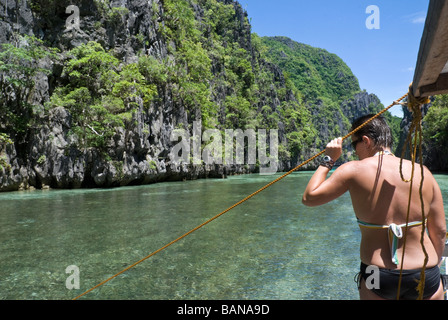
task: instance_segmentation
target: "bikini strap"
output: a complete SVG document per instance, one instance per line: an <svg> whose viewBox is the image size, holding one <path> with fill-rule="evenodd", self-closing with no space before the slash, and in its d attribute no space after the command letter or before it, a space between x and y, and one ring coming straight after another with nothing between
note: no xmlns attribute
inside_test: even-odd
<svg viewBox="0 0 448 320"><path fill-rule="evenodd" d="M424 223L421 221L411 222L407 224L406 223L398 225L393 223L389 225L377 225L361 221L361 220L357 219L358 224L363 227L374 229L389 229L388 231L389 242L391 251L392 261L395 265L399 264L398 254L397 256L398 241L403 237L403 233L402 228L407 226L408 227L420 225Z"/></svg>

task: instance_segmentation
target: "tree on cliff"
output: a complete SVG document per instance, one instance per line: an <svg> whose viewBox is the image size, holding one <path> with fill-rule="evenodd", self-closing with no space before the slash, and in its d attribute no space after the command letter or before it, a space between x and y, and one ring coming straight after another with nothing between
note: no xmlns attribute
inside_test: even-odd
<svg viewBox="0 0 448 320"><path fill-rule="evenodd" d="M43 42L31 36L19 36L16 43L5 43L1 45L0 54L0 132L8 135L16 141L20 143L25 139L28 129L32 122L34 114L38 105L34 104L32 100L36 77L40 74L49 75L51 72L50 68L41 66L40 62L47 57L54 57L56 50L44 47Z"/></svg>
<svg viewBox="0 0 448 320"><path fill-rule="evenodd" d="M140 73L138 65L134 63L122 65L119 60L110 53L106 52L100 44L95 42L90 42L71 50L68 54L69 60L65 62L62 77L67 84L56 88L47 106L51 108L58 107L65 107L72 116L72 134L76 135L80 144L87 147L105 148L108 141L114 134L117 127L125 128L132 126L133 116L141 108L148 107L155 93L155 86L146 82L144 76Z"/></svg>

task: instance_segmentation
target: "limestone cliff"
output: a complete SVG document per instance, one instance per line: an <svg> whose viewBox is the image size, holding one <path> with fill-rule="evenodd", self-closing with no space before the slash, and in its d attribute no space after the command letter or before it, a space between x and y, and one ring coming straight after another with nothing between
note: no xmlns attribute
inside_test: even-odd
<svg viewBox="0 0 448 320"><path fill-rule="evenodd" d="M202 129L233 130L278 129L280 170L290 169L322 148L328 137L347 128L347 115L354 115L357 109L364 109L373 102L367 93L360 93L351 100L353 93L341 92L337 108L324 122L312 118L327 109L327 99L306 100L298 87L285 75L285 71L265 55L266 45L251 29L246 13L235 0L219 0L0 0L0 180L0 191L50 187L57 188L108 187L207 177L221 177L228 174L258 172L261 164L208 164L178 163L169 155L176 143L171 136L175 130L185 130L192 134L194 121L202 121ZM334 88L343 89L334 82Z"/></svg>
<svg viewBox="0 0 448 320"><path fill-rule="evenodd" d="M170 136L173 130L180 127L191 129L193 121L203 118L204 108L198 103L185 103L193 95L183 95L188 85L181 77L190 78L192 73L184 75L182 63L189 63L180 53L185 42L192 40L204 47L211 43L209 48L223 50L231 46L244 57L238 60L241 70L226 71L234 66L226 66L224 61L217 59L229 57L207 52L213 76L206 80L210 96L205 100L218 110L212 115L225 120L215 121L214 126L223 129L230 103L225 106L225 100L232 95L239 98L243 95L224 77L242 78L251 86L256 84L252 70L265 73L268 91L259 93L260 101L250 106L250 113L256 112L258 107L268 104L275 114L277 105L290 100L295 101L294 95L288 93L282 73L277 67L263 60L252 46L250 28L246 15L238 3L231 1L213 1L183 2L151 0L91 1L19 1L1 0L0 43L12 43L17 47L27 48L27 43L20 36L27 35L42 40L46 47L59 49L55 56L34 61L32 67L39 65L48 70L48 74L41 72L33 74L33 88L26 102L34 107L25 115L12 105L22 106L17 96L4 86L2 103L14 113L30 119L22 133L16 132L13 125L4 125L2 129L9 139L3 139L0 151L3 158L0 174L0 190L15 190L31 187L77 188L98 186L105 187L204 177L220 177L226 174L257 171L256 165L194 165L190 163L180 164L170 161L169 152L173 146ZM152 80L154 92L149 103L145 104L141 96L136 96L123 102L126 106L133 105L124 126L115 126L109 138L99 147L90 143L87 138L73 130L78 121L74 107L60 106L50 100L56 89L73 84L66 71L71 50L92 42L97 43L120 62L119 71L124 66L138 61L141 56L154 58L163 69L177 69L166 76L176 79ZM208 11L221 10L228 21L214 21ZM85 122L83 132L91 129L100 136L99 128ZM189 23L193 25L188 35L183 34ZM72 18L73 14L79 14L78 26ZM282 97L278 97L278 89L286 90ZM249 62L250 73L242 69ZM197 33L201 33L200 38L192 39ZM231 123L234 127L247 128ZM187 15L191 20L183 20Z"/></svg>

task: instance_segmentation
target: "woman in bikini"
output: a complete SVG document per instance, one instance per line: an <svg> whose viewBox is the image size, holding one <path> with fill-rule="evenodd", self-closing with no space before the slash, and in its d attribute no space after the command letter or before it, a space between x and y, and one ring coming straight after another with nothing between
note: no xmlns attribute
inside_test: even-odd
<svg viewBox="0 0 448 320"><path fill-rule="evenodd" d="M420 296L417 287L423 267L425 276L423 299L443 299L443 286L439 269L446 236L446 223L441 192L437 182L427 168L423 167L422 177L420 164L415 164L412 188L412 193L410 198L410 183L404 181L400 175L400 160L391 153L392 138L390 129L383 117L378 117L362 128L352 136L352 144L359 160L346 163L337 168L327 180L328 174L335 162L342 155L342 138L334 139L327 145L323 161L310 180L303 195L302 202L308 206L317 206L331 201L349 191L362 236L360 247L361 266L358 281L360 299L416 299ZM402 171L405 179L411 178L412 166L411 161L403 160ZM353 124L354 129L374 115L369 115L357 119ZM424 210L423 216L419 190L423 178L422 197ZM425 226L427 232L423 232L424 250L421 244L422 230ZM409 217L407 216L409 197L410 201Z"/></svg>

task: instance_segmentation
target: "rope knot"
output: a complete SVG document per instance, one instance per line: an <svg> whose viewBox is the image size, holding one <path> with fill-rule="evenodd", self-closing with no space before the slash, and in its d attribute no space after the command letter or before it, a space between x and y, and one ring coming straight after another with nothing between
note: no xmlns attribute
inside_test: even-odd
<svg viewBox="0 0 448 320"><path fill-rule="evenodd" d="M412 82L409 87L407 106L407 108L415 115L417 115L421 114L421 110L420 106L426 104L430 103L430 101L429 97L416 97L413 95L412 88Z"/></svg>

